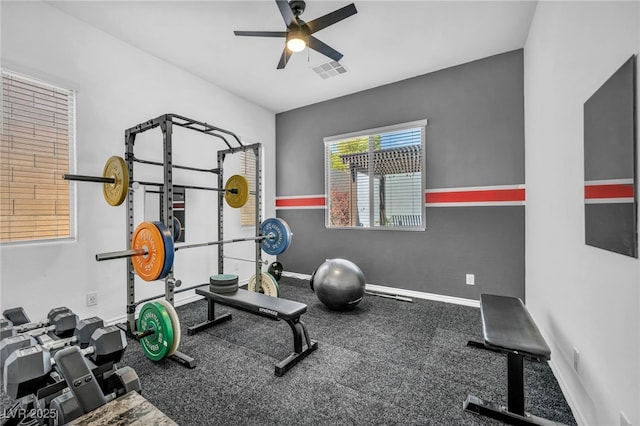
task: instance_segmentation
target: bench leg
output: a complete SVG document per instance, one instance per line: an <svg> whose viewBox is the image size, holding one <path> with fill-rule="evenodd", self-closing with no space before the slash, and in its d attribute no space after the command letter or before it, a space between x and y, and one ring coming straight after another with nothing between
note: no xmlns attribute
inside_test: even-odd
<svg viewBox="0 0 640 426"><path fill-rule="evenodd" d="M207 299L208 305L208 319L202 323L198 324L188 327L187 331L190 336L209 328L213 326L226 321L231 320L232 316L230 312L222 315L218 317L215 316L215 303L212 299Z"/></svg>
<svg viewBox="0 0 640 426"><path fill-rule="evenodd" d="M508 411L520 415L524 415L524 381L523 356L509 352L507 355L507 385L508 389L507 404Z"/></svg>
<svg viewBox="0 0 640 426"><path fill-rule="evenodd" d="M463 409L466 411L486 416L508 424L517 425L560 425L562 424L532 415L524 411L524 359L523 355L507 352L507 406L505 407L490 401L485 401L473 395L468 395L463 404ZM467 345L484 349L493 350L478 343Z"/></svg>
<svg viewBox="0 0 640 426"><path fill-rule="evenodd" d="M192 369L196 367L196 363L194 358L187 355L179 351L177 351L172 355L168 358L175 362L190 369Z"/></svg>
<svg viewBox="0 0 640 426"><path fill-rule="evenodd" d="M279 377L285 374L290 369L309 354L317 349L317 342L310 339L303 322L297 318L290 320L285 320L292 330L294 342L294 352L284 360L278 363L275 367L275 375ZM303 345L303 337L305 345Z"/></svg>
<svg viewBox="0 0 640 426"><path fill-rule="evenodd" d="M525 413L521 415L516 414L509 411L505 407L489 401L484 401L472 395L469 395L463 404L464 410L470 412L492 418L511 425L527 425L556 426L562 426L561 423L555 422L535 416L529 413Z"/></svg>

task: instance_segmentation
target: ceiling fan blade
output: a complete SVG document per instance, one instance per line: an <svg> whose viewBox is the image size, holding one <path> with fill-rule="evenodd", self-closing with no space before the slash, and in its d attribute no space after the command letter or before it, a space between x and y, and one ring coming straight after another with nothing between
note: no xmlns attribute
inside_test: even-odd
<svg viewBox="0 0 640 426"><path fill-rule="evenodd" d="M292 11L290 6L287 0L275 0L278 7L285 23L288 28L295 22L295 18Z"/></svg>
<svg viewBox="0 0 640 426"><path fill-rule="evenodd" d="M282 55L278 64L277 69L284 69L288 61L292 54L292 52L288 49L287 49L285 45Z"/></svg>
<svg viewBox="0 0 640 426"><path fill-rule="evenodd" d="M287 33L286 31L234 31L235 36L246 36L267 37L286 37Z"/></svg>
<svg viewBox="0 0 640 426"><path fill-rule="evenodd" d="M336 61L339 61L344 55L329 46L315 37L310 35L308 38L308 43L309 47L315 50Z"/></svg>
<svg viewBox="0 0 640 426"><path fill-rule="evenodd" d="M327 27L351 16L357 13L355 5L353 3L349 5L306 23L309 30L309 34L319 31Z"/></svg>

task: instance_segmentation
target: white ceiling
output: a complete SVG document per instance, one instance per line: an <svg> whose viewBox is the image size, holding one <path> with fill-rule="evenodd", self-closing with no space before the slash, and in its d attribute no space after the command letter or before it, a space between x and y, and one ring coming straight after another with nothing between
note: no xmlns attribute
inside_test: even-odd
<svg viewBox="0 0 640 426"><path fill-rule="evenodd" d="M309 49L293 55L284 70L276 69L285 41L279 38L236 37L232 30L285 31L285 24L274 1L93 1L49 1L51 5L126 42L270 110L277 113L523 47L535 9L536 1L354 1L359 13L314 34L318 38L343 54L342 64L348 73L322 80L311 68L330 61L327 57ZM309 21L346 5L351 1L308 0L302 19Z"/></svg>

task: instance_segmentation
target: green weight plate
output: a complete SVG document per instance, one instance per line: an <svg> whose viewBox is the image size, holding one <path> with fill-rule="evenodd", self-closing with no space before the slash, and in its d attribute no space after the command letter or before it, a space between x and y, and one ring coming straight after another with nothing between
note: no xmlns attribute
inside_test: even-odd
<svg viewBox="0 0 640 426"><path fill-rule="evenodd" d="M269 218L261 223L261 235L270 237L262 240L261 247L264 252L271 255L277 255L286 251L291 243L292 235L291 231L287 223L283 220L279 218Z"/></svg>
<svg viewBox="0 0 640 426"><path fill-rule="evenodd" d="M218 274L210 276L210 284L220 286L238 284L238 276L233 274Z"/></svg>
<svg viewBox="0 0 640 426"><path fill-rule="evenodd" d="M216 285L210 284L209 288L211 292L215 293L224 294L228 294L237 292L238 288L238 284L236 282L235 284L225 285Z"/></svg>
<svg viewBox="0 0 640 426"><path fill-rule="evenodd" d="M271 281L271 286L274 287L275 287L276 295L275 297L279 297L280 295L280 290L279 285L276 278L271 274L269 273L267 273L268 276Z"/></svg>
<svg viewBox="0 0 640 426"><path fill-rule="evenodd" d="M157 302L163 305L169 314L172 324L172 328L174 332L173 344L171 346L167 355L170 356L174 354L178 348L180 344L181 338L181 328L179 318L177 313L174 307L165 299L162 299Z"/></svg>
<svg viewBox="0 0 640 426"><path fill-rule="evenodd" d="M155 302L149 302L143 305L138 318L138 331L143 332L149 329L153 329L154 333L140 340L143 351L147 357L154 361L158 361L166 357L169 353L174 343L174 332L171 317L167 310L161 303Z"/></svg>

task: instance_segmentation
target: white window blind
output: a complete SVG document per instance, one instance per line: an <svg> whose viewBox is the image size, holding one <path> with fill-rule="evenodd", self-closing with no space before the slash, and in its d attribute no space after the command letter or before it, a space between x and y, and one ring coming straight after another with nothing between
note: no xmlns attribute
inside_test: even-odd
<svg viewBox="0 0 640 426"><path fill-rule="evenodd" d="M62 179L63 174L68 173L73 151L75 97L72 91L22 77L2 70L2 127L0 143L0 222L0 242L7 242L63 238L72 236L72 198L69 182Z"/></svg>
<svg viewBox="0 0 640 426"><path fill-rule="evenodd" d="M426 120L372 130L325 138L325 171L327 202L326 219L326 227L339 227L399 229L424 229L424 131Z"/></svg>

